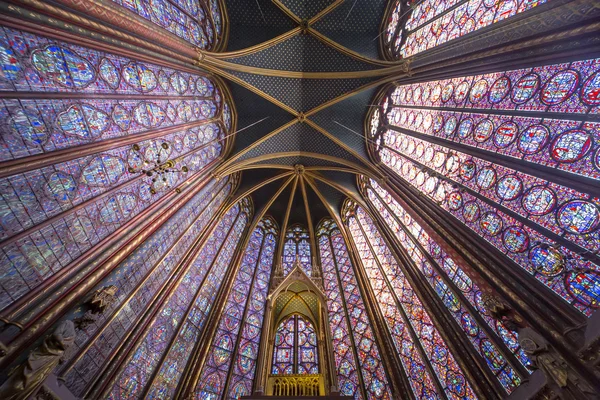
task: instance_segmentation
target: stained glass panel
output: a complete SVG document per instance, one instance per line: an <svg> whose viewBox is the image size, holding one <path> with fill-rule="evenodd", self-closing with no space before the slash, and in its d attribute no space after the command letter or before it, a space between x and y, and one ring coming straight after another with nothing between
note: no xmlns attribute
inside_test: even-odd
<svg viewBox="0 0 600 400"><path fill-rule="evenodd" d="M285 277L293 269L296 259L298 259L304 272L310 277L312 269L311 251L309 239L309 235L307 229L299 225L293 225L287 230L283 254L283 262L282 264Z"/></svg>
<svg viewBox="0 0 600 400"><path fill-rule="evenodd" d="M335 224L332 220L324 220L318 231L318 240L328 309L333 351L338 377L338 383L341 394L352 396L356 399L363 399L363 389L369 399L391 399L391 392L381 359L379 348L375 340L370 321L365 309L343 237Z"/></svg>
<svg viewBox="0 0 600 400"><path fill-rule="evenodd" d="M347 216L349 228L369 281L394 341L407 375L412 378L410 382L416 397L434 397L439 396L433 380L437 380L449 398L476 398L457 363L403 272L374 223L361 207L357 207L355 216L351 215ZM423 362L423 356L427 357L432 368L430 372Z"/></svg>

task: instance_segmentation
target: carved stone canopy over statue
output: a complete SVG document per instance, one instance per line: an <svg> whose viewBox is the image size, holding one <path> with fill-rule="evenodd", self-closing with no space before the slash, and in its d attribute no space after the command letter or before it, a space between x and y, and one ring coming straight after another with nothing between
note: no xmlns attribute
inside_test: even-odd
<svg viewBox="0 0 600 400"><path fill-rule="evenodd" d="M100 314L104 312L115 300L115 296L118 290L117 286L111 285L100 288L97 290L86 304L87 304L93 314Z"/></svg>

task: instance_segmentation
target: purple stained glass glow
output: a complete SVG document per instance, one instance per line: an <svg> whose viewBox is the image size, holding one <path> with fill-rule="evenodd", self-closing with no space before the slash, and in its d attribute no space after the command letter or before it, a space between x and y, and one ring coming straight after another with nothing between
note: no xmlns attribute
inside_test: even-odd
<svg viewBox="0 0 600 400"><path fill-rule="evenodd" d="M231 375L234 382L233 387L234 391L229 390L229 398L237 399L240 395L247 394L244 388L252 384L259 343L260 331L262 327L262 315L264 311L265 293L270 277L276 233L274 223L269 219L263 219L251 235L241 263L225 306L223 315L216 334L213 338L210 350L201 372L201 378L196 388L196 396L200 398L215 396L221 397L226 389L223 385L210 385L210 376L226 376Z"/></svg>
<svg viewBox="0 0 600 400"><path fill-rule="evenodd" d="M325 220L320 225L317 232L319 248L326 294L328 299L329 323L340 390L342 394L352 396L356 399L363 399L363 389L369 399L391 399L391 392L381 359L379 347L376 343L371 324L365 310L363 301L343 237L333 220ZM362 374L364 386L361 391L361 384L358 374Z"/></svg>
<svg viewBox="0 0 600 400"><path fill-rule="evenodd" d="M297 224L288 228L285 238L285 241L283 253L283 262L282 264L285 276L291 272L294 266L296 259L298 259L303 270L310 278L312 269L311 249L310 246L308 230L302 226Z"/></svg>
<svg viewBox="0 0 600 400"><path fill-rule="evenodd" d="M233 206L216 226L198 253L187 271L177 283L177 289L171 292L160 311L154 318L150 329L142 341L128 357L126 362L114 382L108 398L115 399L128 399L139 398L147 389L152 397L160 396L173 397L176 383L184 368L191 353L191 349L200 334L226 271L229 267L234 252L250 218L247 199L243 199L240 203Z"/></svg>
<svg viewBox="0 0 600 400"><path fill-rule="evenodd" d="M483 329L477 320L462 303L460 296L470 303L476 311L483 309L482 305L476 295L482 291L458 265L426 232L392 196L375 182L371 180L365 190L367 197L382 217L389 225L399 242L405 249L425 278L446 306L456 321L463 329L476 350L485 358L490 368L508 393L512 392L521 382L521 378L518 374L502 355L502 351L511 351L525 366L529 365L529 360L521 348L513 343L514 334L510 332L502 332L498 331L495 320L485 312L479 311L479 318L489 326ZM488 352L483 352L481 346L482 340L488 340L488 335L496 333L507 345L507 349L501 349L490 343L486 348Z"/></svg>
<svg viewBox="0 0 600 400"><path fill-rule="evenodd" d="M439 333L403 273L401 269L374 223L361 207L355 207L354 211L349 209L345 216L351 235L368 278L395 344L407 375L412 378L410 383L416 398L439 396L434 380L437 380L444 391L451 398L475 398L473 391ZM421 354L425 354L433 369L428 369L422 361Z"/></svg>
<svg viewBox="0 0 600 400"><path fill-rule="evenodd" d="M73 262L85 252L158 201L181 183L198 178L204 167L216 159L222 151L221 138L227 133L221 113L222 99L219 88L205 76L188 73L4 27L0 32L0 48L3 76L0 85L7 96L0 107L0 118L7 128L0 141L0 160L20 159L27 165L28 157L76 147L115 140L113 148L81 155L75 152L61 162L0 179L0 239L6 241L0 252L1 273L6 277L0 289L0 308L4 308ZM168 173L166 186L136 172L141 157L132 155L131 145L119 145L119 140L144 134L145 139L136 143L149 155L159 142L169 144L169 157L182 159L188 168L188 173ZM64 99L68 94L77 94L78 100ZM98 95L120 98L101 99ZM150 195L151 184L157 194Z"/></svg>
<svg viewBox="0 0 600 400"><path fill-rule="evenodd" d="M273 352L271 373L275 375L300 374L319 374L318 336L313 323L307 318L299 314L294 314L281 321L276 331Z"/></svg>

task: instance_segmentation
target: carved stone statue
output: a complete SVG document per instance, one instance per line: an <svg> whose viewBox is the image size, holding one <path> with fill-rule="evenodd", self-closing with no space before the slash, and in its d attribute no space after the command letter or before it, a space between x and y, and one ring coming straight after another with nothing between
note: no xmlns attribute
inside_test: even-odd
<svg viewBox="0 0 600 400"><path fill-rule="evenodd" d="M74 343L76 334L75 325L73 321L67 320L60 323L51 335L47 337L41 345L30 353L26 361L17 367L9 374L9 378L0 388L0 399L5 400L24 400L31 396L60 362L67 349Z"/></svg>
<svg viewBox="0 0 600 400"><path fill-rule="evenodd" d="M518 342L529 357L534 368L542 371L547 379L547 385L555 393L559 393L561 398L569 399L598 398L600 393L596 391L579 375L544 337L528 326L522 318L508 305L496 297L490 296L484 296L484 306L491 316L502 323L508 329L518 334Z"/></svg>

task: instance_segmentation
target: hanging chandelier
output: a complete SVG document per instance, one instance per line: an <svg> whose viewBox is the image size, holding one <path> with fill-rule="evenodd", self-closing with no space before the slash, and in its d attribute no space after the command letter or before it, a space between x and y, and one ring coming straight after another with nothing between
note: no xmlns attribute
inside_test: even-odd
<svg viewBox="0 0 600 400"><path fill-rule="evenodd" d="M181 164L183 157L169 158L171 152L171 148L167 142L163 142L159 145L149 146L143 152L138 144L133 144L130 156L130 164L128 171L133 174L139 173L151 178L151 182L149 191L153 195L162 190L171 188L174 174L187 173L189 170L187 166ZM178 194L180 189L176 189Z"/></svg>

